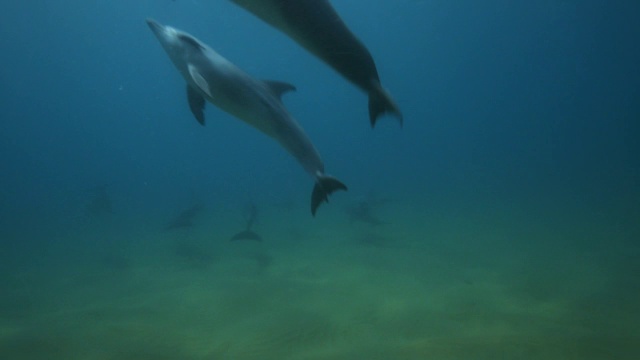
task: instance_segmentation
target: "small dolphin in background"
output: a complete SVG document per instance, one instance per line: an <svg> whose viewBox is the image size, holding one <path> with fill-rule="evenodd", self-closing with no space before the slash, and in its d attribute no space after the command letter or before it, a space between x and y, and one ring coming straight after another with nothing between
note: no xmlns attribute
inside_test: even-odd
<svg viewBox="0 0 640 360"><path fill-rule="evenodd" d="M184 210L177 215L165 228L165 230L171 230L181 228L188 228L193 226L193 219L201 213L204 209L204 205L201 203L197 203L189 208Z"/></svg>
<svg viewBox="0 0 640 360"><path fill-rule="evenodd" d="M393 200L387 198L378 196L375 191L371 191L357 202L345 208L348 217L351 223L360 222L373 226L377 226L386 224L388 223L379 219L375 214L375 209L376 209L388 203Z"/></svg>
<svg viewBox="0 0 640 360"><path fill-rule="evenodd" d="M294 90L294 86L286 83L274 81L261 81L253 78L209 47L191 35L168 26L164 26L151 19L147 19L147 23L187 83L187 93L190 109L200 124L204 125L205 121L203 112L206 100L264 133L275 140L300 163L305 170L315 178L311 201L311 211L314 216L321 203L328 202L328 196L336 190L347 190L346 186L335 178L324 173L324 165L317 150L298 123L289 114L280 98L283 93Z"/></svg>
<svg viewBox="0 0 640 360"><path fill-rule="evenodd" d="M400 110L388 92L382 87L374 60L366 47L349 29L332 6L328 0L230 0L234 3L245 9L272 26L286 34L300 45L332 67L344 77L367 93L369 97L369 114L371 126L374 127L379 116L384 113L394 114L402 125L403 118Z"/></svg>
<svg viewBox="0 0 640 360"><path fill-rule="evenodd" d="M350 223L361 222L373 226L379 226L385 223L373 214L373 206L369 203L365 201L361 201L354 205L347 207L346 210L347 215L349 218Z"/></svg>
<svg viewBox="0 0 640 360"><path fill-rule="evenodd" d="M245 240L262 241L262 237L258 234L251 230L251 227L256 223L258 218L258 213L257 208L254 204L250 204L245 215L246 225L246 229L234 235L230 240L231 241Z"/></svg>
<svg viewBox="0 0 640 360"><path fill-rule="evenodd" d="M95 217L107 214L113 214L113 208L112 204L111 199L107 191L107 185L101 185L90 189L89 190L93 195L91 199L85 206L85 210L86 214Z"/></svg>

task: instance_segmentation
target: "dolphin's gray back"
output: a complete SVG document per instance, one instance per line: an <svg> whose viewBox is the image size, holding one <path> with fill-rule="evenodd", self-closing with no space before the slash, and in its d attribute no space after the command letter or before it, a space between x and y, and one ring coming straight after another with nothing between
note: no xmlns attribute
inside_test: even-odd
<svg viewBox="0 0 640 360"><path fill-rule="evenodd" d="M382 87L374 60L368 49L350 30L328 0L231 0L267 23L286 34L300 45L326 63L347 79L369 94L369 114L371 125L375 126L378 117L384 113L394 114L402 126L402 115L397 105L388 92Z"/></svg>

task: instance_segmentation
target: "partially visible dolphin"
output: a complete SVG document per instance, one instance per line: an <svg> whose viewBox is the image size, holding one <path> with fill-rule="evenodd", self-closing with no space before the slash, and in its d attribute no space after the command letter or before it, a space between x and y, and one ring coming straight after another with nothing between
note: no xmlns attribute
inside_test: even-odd
<svg viewBox="0 0 640 360"><path fill-rule="evenodd" d="M200 203L197 203L189 208L184 210L177 215L165 228L165 230L170 230L182 228L188 228L193 226L193 219L196 217L205 209L204 204Z"/></svg>
<svg viewBox="0 0 640 360"><path fill-rule="evenodd" d="M247 210L245 217L246 223L246 229L236 234L229 240L233 241L242 240L247 240L262 241L262 237L251 229L253 225L257 222L258 218L258 212L257 208L254 204L250 204Z"/></svg>
<svg viewBox="0 0 640 360"><path fill-rule="evenodd" d="M285 33L303 47L332 67L343 76L366 92L369 97L369 114L371 126L374 127L379 116L384 113L391 113L397 117L401 125L403 117L398 107L388 92L382 87L374 61L370 53L363 43L350 31L328 0L230 0L235 4L239 5L267 23Z"/></svg>
<svg viewBox="0 0 640 360"><path fill-rule="evenodd" d="M187 83L187 93L190 109L200 124L205 125L204 108L206 100L264 133L275 140L301 164L303 168L315 178L315 185L312 192L311 211L314 216L321 203L328 202L328 196L336 190L347 190L346 186L337 179L324 173L324 165L316 149L302 128L289 114L280 98L284 92L295 90L294 86L286 83L273 81L261 81L253 78L209 47L191 35L168 26L164 26L151 19L147 19L147 23Z"/></svg>
<svg viewBox="0 0 640 360"><path fill-rule="evenodd" d="M385 224L384 222L374 215L373 206L369 203L365 201L361 201L354 205L346 208L346 212L348 216L351 223L360 222L365 223L371 226L377 226Z"/></svg>
<svg viewBox="0 0 640 360"><path fill-rule="evenodd" d="M246 240L251 240L261 242L262 240L261 236L255 232L249 229L240 232L234 235L230 240L231 241Z"/></svg>

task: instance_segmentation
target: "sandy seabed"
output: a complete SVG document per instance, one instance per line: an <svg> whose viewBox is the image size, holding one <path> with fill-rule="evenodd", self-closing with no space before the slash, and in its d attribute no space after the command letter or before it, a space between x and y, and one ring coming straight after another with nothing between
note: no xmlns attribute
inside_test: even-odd
<svg viewBox="0 0 640 360"><path fill-rule="evenodd" d="M263 242L228 242L241 223L235 214L208 212L197 227L166 232L154 220L119 226L88 222L67 234L65 239L32 257L30 265L4 269L0 281L0 358L21 360L128 359L442 359L640 359L640 281L632 274L639 269L628 250L594 246L610 233L596 224L579 231L572 225L547 224L507 211L452 217L421 213L398 204L384 211L388 223L377 226L350 222L327 210L319 219L309 219L305 213L275 209L255 228L265 238Z"/></svg>

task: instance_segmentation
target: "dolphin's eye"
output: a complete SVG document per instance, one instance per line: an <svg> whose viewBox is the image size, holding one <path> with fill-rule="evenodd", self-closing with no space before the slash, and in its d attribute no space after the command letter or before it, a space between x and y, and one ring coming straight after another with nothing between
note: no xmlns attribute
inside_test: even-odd
<svg viewBox="0 0 640 360"><path fill-rule="evenodd" d="M203 47L198 41L187 35L181 34L179 34L178 37L181 41L185 41L184 42L189 44L199 50L201 50L204 48Z"/></svg>

